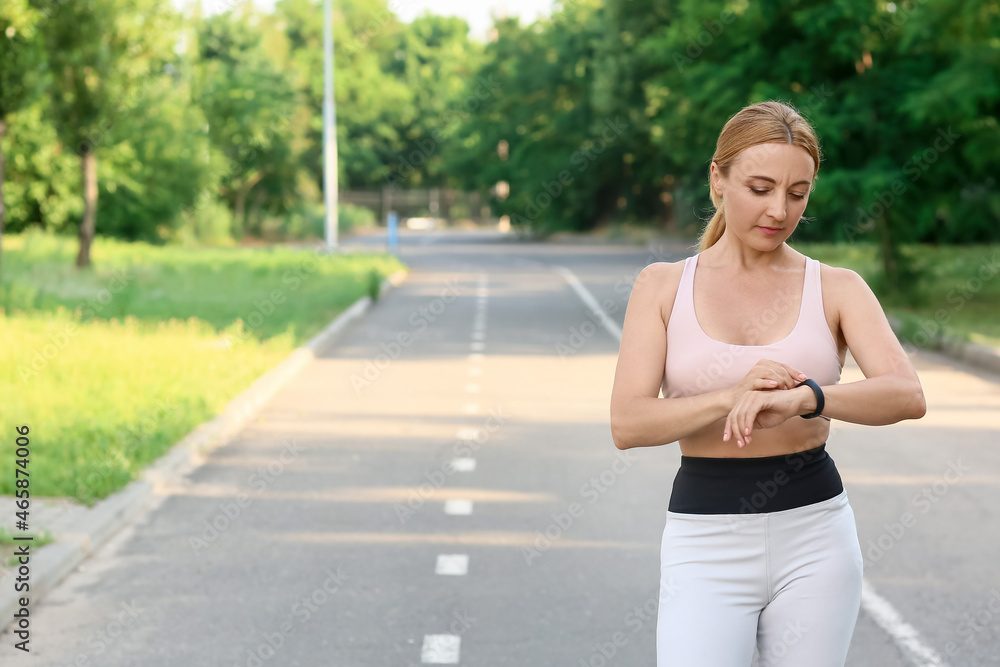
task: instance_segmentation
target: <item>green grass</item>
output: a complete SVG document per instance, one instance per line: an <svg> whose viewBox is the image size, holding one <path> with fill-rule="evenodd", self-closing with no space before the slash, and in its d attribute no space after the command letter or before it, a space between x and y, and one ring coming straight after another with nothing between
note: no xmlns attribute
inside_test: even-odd
<svg viewBox="0 0 1000 667"><path fill-rule="evenodd" d="M32 496L67 496L89 505L124 487L193 428L220 413L227 403L365 293L371 295L383 277L405 267L395 256L376 253L319 257L313 251L167 248L99 239L92 250L94 268L79 272L74 268L76 240L33 234L4 237L0 294L0 365L7 370L0 385L0 470L12 471L15 425L30 426L29 469ZM0 479L0 494L13 495L14 477L6 472Z"/></svg>
<svg viewBox="0 0 1000 667"><path fill-rule="evenodd" d="M195 249L156 246L99 239L92 252L93 269L77 270L74 265L78 244L77 239L40 234L4 236L2 264L3 283L0 287L0 309L53 314L61 306L80 313L82 320L121 318L127 315L154 322L194 317L222 330L240 319L258 340L289 333L300 343L319 331L335 315L371 289L370 270L379 273L379 279L404 266L393 256L374 252L334 257L319 257L314 252L282 249Z"/></svg>
<svg viewBox="0 0 1000 667"><path fill-rule="evenodd" d="M842 245L791 243L796 249L829 265L851 268L862 275L876 293L886 312L899 318L904 324L903 337L916 345L933 346L940 333L1000 348L1000 248L996 245L945 246L907 245L902 250L919 276L915 300L894 293L883 286L880 265L875 245L847 244Z"/></svg>
<svg viewBox="0 0 1000 667"><path fill-rule="evenodd" d="M17 558L14 554L18 551L18 547L25 545L30 545L30 553L34 554L37 549L55 540L51 533L45 531L40 534L29 531L25 533L19 532L19 536L26 536L30 535L34 538L30 541L20 540L15 540L12 533L7 529L0 525L0 566L10 568L16 567L19 563Z"/></svg>

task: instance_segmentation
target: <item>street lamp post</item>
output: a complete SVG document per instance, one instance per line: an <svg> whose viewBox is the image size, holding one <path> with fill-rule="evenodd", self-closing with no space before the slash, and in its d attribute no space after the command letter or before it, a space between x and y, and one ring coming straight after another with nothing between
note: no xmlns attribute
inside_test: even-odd
<svg viewBox="0 0 1000 667"><path fill-rule="evenodd" d="M324 0L324 64L325 84L323 114L324 197L326 210L325 223L325 233L326 249L329 253L337 246L338 230L338 213L337 209L338 195L336 125L336 116L334 98L333 31L332 0Z"/></svg>

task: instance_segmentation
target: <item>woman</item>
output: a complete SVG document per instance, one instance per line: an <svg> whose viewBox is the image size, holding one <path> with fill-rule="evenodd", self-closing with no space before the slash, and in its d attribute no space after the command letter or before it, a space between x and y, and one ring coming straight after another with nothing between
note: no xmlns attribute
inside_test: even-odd
<svg viewBox="0 0 1000 667"><path fill-rule="evenodd" d="M724 125L709 172L710 195L717 209L700 239L698 254L681 262L650 264L639 274L628 302L611 402L611 432L619 450L678 442L682 456L669 501L661 547L661 580L657 626L657 667L749 667L757 647L760 667L843 667L860 608L863 564L854 515L836 466L825 449L831 418L874 426L923 417L926 407L920 381L869 286L855 271L823 265L786 245L806 208L821 158L816 134L790 105L769 101L745 107ZM838 385L848 347L867 379Z"/></svg>

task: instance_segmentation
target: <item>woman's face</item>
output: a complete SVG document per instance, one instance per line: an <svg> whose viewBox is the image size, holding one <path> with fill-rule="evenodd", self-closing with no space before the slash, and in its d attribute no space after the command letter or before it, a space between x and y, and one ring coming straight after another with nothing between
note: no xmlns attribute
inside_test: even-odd
<svg viewBox="0 0 1000 667"><path fill-rule="evenodd" d="M722 194L727 227L748 245L763 249L772 249L779 246L792 234L805 210L808 200L814 168L812 156L803 148L784 143L764 143L746 149L738 157L732 166L728 177L723 178L716 164L712 163L711 183L717 195ZM767 234L767 227L778 231Z"/></svg>

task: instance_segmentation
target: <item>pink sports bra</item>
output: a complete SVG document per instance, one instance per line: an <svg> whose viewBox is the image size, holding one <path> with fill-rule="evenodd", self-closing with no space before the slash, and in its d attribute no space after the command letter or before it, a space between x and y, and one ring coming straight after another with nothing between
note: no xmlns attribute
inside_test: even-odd
<svg viewBox="0 0 1000 667"><path fill-rule="evenodd" d="M747 346L724 343L708 336L701 327L695 315L693 300L693 283L699 253L685 259L684 268L667 326L667 349L662 392L668 398L695 395L733 386L762 358L780 361L800 370L822 386L839 383L842 369L837 344L830 330L824 312L820 276L820 262L807 256L800 310L794 329L784 339L772 344Z"/></svg>

